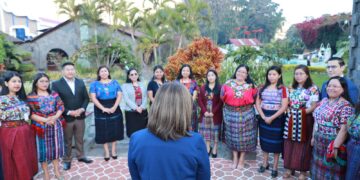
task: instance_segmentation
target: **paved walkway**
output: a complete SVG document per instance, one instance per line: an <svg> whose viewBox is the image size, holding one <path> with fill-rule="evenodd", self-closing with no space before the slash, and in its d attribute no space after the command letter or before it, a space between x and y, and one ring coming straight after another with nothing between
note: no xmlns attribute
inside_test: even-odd
<svg viewBox="0 0 360 180"><path fill-rule="evenodd" d="M93 116L91 115L86 120L85 145L85 152L88 157L95 161L91 164L80 163L74 159L72 163L72 168L68 171L63 171L61 166L61 172L66 180L97 180L118 179L120 180L131 179L130 176L127 164L127 154L129 141L128 137L117 143L118 159L116 160L111 159L110 161L106 162L103 158L103 145L95 144L94 140L95 132ZM256 180L265 179L272 179L270 175L271 170L268 170L264 173L258 173L257 170L262 161L262 154L259 144L255 153L249 153L246 157L246 164L244 169L240 170L231 168L231 153L227 147L223 144L220 144L218 151L218 158L210 158L211 168L211 179L227 180L244 179L252 179ZM279 177L276 179L282 179L283 171L283 163L280 159L279 168ZM42 179L44 173L39 172L35 179ZM288 179L296 179L299 175L298 171L294 177ZM91 103L87 111L91 111L93 107ZM53 172L51 164L49 167L51 173ZM55 175L51 174L52 179L55 179ZM270 155L270 166L272 162L272 158Z"/></svg>

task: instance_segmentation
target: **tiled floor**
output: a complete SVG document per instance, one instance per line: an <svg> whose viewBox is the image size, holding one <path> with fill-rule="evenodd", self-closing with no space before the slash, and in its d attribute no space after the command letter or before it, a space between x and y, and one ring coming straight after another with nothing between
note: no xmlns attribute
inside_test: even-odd
<svg viewBox="0 0 360 180"><path fill-rule="evenodd" d="M131 179L128 169L126 157L120 157L116 160L111 159L109 162L105 162L102 157L89 157L95 161L91 164L78 163L75 159L72 164L72 168L68 171L62 171L63 175L65 179L74 180L84 179L89 180L94 180L101 179L99 180L116 179ZM231 168L231 160L220 158L210 159L211 167L211 179L227 180L244 179L252 179L256 180L265 179L271 179L269 170L262 174L257 172L258 166L262 160L262 156L258 147L257 151L256 160L247 160L245 168L241 170L235 170ZM276 179L282 179L283 169L282 161L279 165L279 177ZM34 179L42 179L43 174L40 172ZM288 179L295 179L300 174L297 172L295 176ZM52 173L52 178L55 178ZM48 167L51 169L52 166Z"/></svg>

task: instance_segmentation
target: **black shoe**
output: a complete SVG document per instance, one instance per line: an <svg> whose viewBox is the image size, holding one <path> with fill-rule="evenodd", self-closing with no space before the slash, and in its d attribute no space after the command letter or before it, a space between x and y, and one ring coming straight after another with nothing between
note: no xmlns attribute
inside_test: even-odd
<svg viewBox="0 0 360 180"><path fill-rule="evenodd" d="M211 146L208 152L208 153L209 158L211 154L212 156L212 148Z"/></svg>
<svg viewBox="0 0 360 180"><path fill-rule="evenodd" d="M110 159L110 157L104 157L105 162L106 161L109 161Z"/></svg>
<svg viewBox="0 0 360 180"><path fill-rule="evenodd" d="M64 162L63 165L63 169L66 171L70 169L71 167L71 162Z"/></svg>
<svg viewBox="0 0 360 180"><path fill-rule="evenodd" d="M215 154L211 153L212 158L217 158L217 153Z"/></svg>
<svg viewBox="0 0 360 180"><path fill-rule="evenodd" d="M83 162L87 164L89 164L93 162L93 160L89 159L88 159L85 157L77 160L80 162Z"/></svg>
<svg viewBox="0 0 360 180"><path fill-rule="evenodd" d="M259 167L258 172L261 173L266 172L264 171L269 169L269 164L265 167L262 165Z"/></svg>
<svg viewBox="0 0 360 180"><path fill-rule="evenodd" d="M117 155L111 157L114 159L117 159Z"/></svg>
<svg viewBox="0 0 360 180"><path fill-rule="evenodd" d="M276 170L272 170L271 172L271 176L272 178L276 178L278 175L278 171Z"/></svg>

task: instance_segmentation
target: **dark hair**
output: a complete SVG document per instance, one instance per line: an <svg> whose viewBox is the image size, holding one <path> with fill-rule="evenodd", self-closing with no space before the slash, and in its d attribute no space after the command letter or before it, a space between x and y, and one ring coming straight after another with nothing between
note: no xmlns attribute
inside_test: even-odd
<svg viewBox="0 0 360 180"><path fill-rule="evenodd" d="M296 71L296 70L300 69L303 70L308 77L305 82L303 86L303 88L307 89L313 85L313 82L310 75L309 68L305 65L301 65L303 64L296 66L294 70L294 75ZM295 74L294 76L292 86L292 88L296 89L297 88L299 84L295 79Z"/></svg>
<svg viewBox="0 0 360 180"><path fill-rule="evenodd" d="M21 81L22 85L20 89L16 94L18 97L20 99L24 101L27 99L26 95L22 78L19 73L12 71L8 71L4 73L3 77L4 83L7 82L8 82L14 77L19 77ZM0 94L3 95L8 95L9 93L9 88L7 86L3 86Z"/></svg>
<svg viewBox="0 0 360 180"><path fill-rule="evenodd" d="M183 68L188 67L190 71L190 73L189 78L193 80L194 78L192 71L192 70L191 66L187 64L183 64L180 69L178 75L176 79L179 80L183 78L182 73Z"/></svg>
<svg viewBox="0 0 360 180"><path fill-rule="evenodd" d="M154 65L153 72L154 74L155 72L155 71L159 69L163 71L164 73L164 70L162 66L160 65L156 65L155 67ZM161 79L162 82L164 83L166 81L165 77L165 73ZM155 77L155 75L153 75L152 80L153 80L157 79Z"/></svg>
<svg viewBox="0 0 360 180"><path fill-rule="evenodd" d="M268 75L270 71L274 70L280 75L282 75L282 72L281 68L277 66L273 66L269 67L266 73L266 78L265 85L261 88L259 93L260 97L261 100L262 93L271 83L268 78ZM281 76L277 82L276 86L278 89L282 87L280 86L283 86L283 80L282 76Z"/></svg>
<svg viewBox="0 0 360 180"><path fill-rule="evenodd" d="M107 66L103 65L99 67L97 71L97 80L100 81L101 79L100 75L99 74L100 70L104 68L106 68L109 74L108 77L108 79L111 79L110 70Z"/></svg>
<svg viewBox="0 0 360 180"><path fill-rule="evenodd" d="M30 94L34 93L37 94L37 87L36 85L40 78L41 79L42 77L46 77L50 82L50 79L48 75L44 73L40 72L41 73L37 73L34 77L34 79L32 85L32 90ZM50 94L51 94L50 84L48 88L46 91Z"/></svg>
<svg viewBox="0 0 360 180"><path fill-rule="evenodd" d="M126 82L127 83L132 83L131 79L129 78L130 72L134 70L138 73L136 69L135 68L131 68L127 71ZM140 81L139 75L137 81Z"/></svg>
<svg viewBox="0 0 360 180"><path fill-rule="evenodd" d="M206 79L205 88L206 92L210 93L212 92L216 95L219 94L221 89L220 90L220 85L218 75L216 71L217 70L211 69L209 69L206 74ZM209 86L209 82L207 78L207 77L210 72L214 73L216 77L214 89L212 90L211 90Z"/></svg>
<svg viewBox="0 0 360 180"><path fill-rule="evenodd" d="M345 65L345 63L343 59L339 57L334 57L334 56L330 58L327 62L332 61L338 61L338 62L340 66L341 67Z"/></svg>
<svg viewBox="0 0 360 180"><path fill-rule="evenodd" d="M347 83L345 78L338 76L334 76L336 77L332 77L328 80L327 85L328 87L329 82L332 80L337 79L340 83L344 91L343 92L341 95L341 97L342 97L347 100L347 101L353 105L354 105L354 101L353 103L352 101L349 94L348 87Z"/></svg>
<svg viewBox="0 0 360 180"><path fill-rule="evenodd" d="M246 83L250 84L255 85L255 84L251 77L250 78L249 67L247 65L241 64L236 68L236 69L232 77L232 79L236 79L236 73L238 70L239 69L242 67L244 67L246 70L248 74L247 73L247 78L245 80Z"/></svg>
<svg viewBox="0 0 360 180"><path fill-rule="evenodd" d="M63 63L61 67L62 67L63 70L65 66L72 65L70 66L75 66L75 64L71 62L67 62Z"/></svg>

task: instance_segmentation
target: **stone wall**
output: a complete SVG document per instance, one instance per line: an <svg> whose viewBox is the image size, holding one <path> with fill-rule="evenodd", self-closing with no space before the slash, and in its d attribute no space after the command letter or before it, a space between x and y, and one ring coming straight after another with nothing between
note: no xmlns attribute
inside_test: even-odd
<svg viewBox="0 0 360 180"><path fill-rule="evenodd" d="M353 0L353 9L351 25L351 30L350 51L350 56L348 68L349 68L348 75L355 83L360 90L360 39L360 0Z"/></svg>

